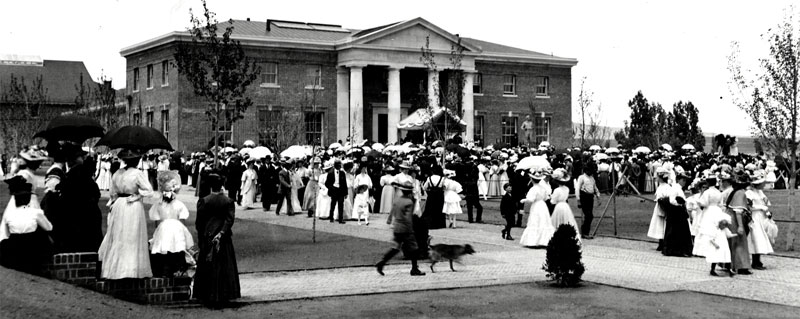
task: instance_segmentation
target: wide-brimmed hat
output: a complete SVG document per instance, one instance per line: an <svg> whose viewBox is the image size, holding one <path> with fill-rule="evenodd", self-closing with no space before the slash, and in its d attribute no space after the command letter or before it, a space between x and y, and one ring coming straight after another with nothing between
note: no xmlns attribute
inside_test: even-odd
<svg viewBox="0 0 800 319"><path fill-rule="evenodd" d="M764 170L755 170L757 171L753 171L750 175L750 184L761 184L765 182L766 180L766 174Z"/></svg>
<svg viewBox="0 0 800 319"><path fill-rule="evenodd" d="M447 169L443 169L443 174L447 177L452 177L456 175L456 172L453 170Z"/></svg>
<svg viewBox="0 0 800 319"><path fill-rule="evenodd" d="M530 176L535 179L543 179L546 175L544 170L542 169L531 169L530 172Z"/></svg>
<svg viewBox="0 0 800 319"><path fill-rule="evenodd" d="M662 178L670 175L670 173L668 169L662 166L657 168L656 169L655 173L657 177L662 177Z"/></svg>
<svg viewBox="0 0 800 319"><path fill-rule="evenodd" d="M19 156L25 160L31 162L36 162L43 161L48 158L39 151L31 148L26 150L19 153Z"/></svg>
<svg viewBox="0 0 800 319"><path fill-rule="evenodd" d="M564 182L568 182L571 178L571 177L566 170L566 169L562 168L558 168L553 171L551 177L554 179L558 181Z"/></svg>
<svg viewBox="0 0 800 319"><path fill-rule="evenodd" d="M407 181L406 181L399 183L395 184L395 187L401 190L411 191L413 190L413 186L411 182Z"/></svg>
<svg viewBox="0 0 800 319"><path fill-rule="evenodd" d="M8 184L9 192L13 195L15 194L32 193L32 185L25 180L22 176L16 175L16 176L4 180L4 182Z"/></svg>
<svg viewBox="0 0 800 319"><path fill-rule="evenodd" d="M400 168L405 169L411 169L412 167L409 161L403 161L399 166Z"/></svg>
<svg viewBox="0 0 800 319"><path fill-rule="evenodd" d="M142 153L138 151L130 149L124 149L118 153L117 157L124 160L127 159L141 158L142 157ZM212 160L213 162L213 157Z"/></svg>

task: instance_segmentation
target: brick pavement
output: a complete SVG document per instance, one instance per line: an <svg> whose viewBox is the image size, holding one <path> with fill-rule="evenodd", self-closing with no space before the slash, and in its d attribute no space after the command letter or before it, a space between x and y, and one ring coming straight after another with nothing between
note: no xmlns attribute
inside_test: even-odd
<svg viewBox="0 0 800 319"><path fill-rule="evenodd" d="M423 277L409 277L410 263L388 265L385 270L386 276L379 276L373 267L357 267L301 271L240 274L243 302L254 302L321 297L483 286L502 284L529 283L548 279L541 267L544 261L545 251L520 247L517 241L505 241L498 236L502 227L494 225L460 223L461 228L432 230L433 243L471 243L477 251L476 255L464 257L464 265L456 265L457 272L451 272L446 263L437 264L437 273L432 274L426 262L419 265L428 274ZM685 290L800 307L800 259L767 256L763 258L768 270L755 272L752 276L716 277L708 276L708 266L703 258L688 258L666 257L653 250L652 244L612 238L600 238L592 240L584 240L583 260L587 270L582 279L592 282L652 292L664 292ZM354 220L344 225L317 220L316 227L318 231L383 241L390 247L391 227L385 223L385 215L372 215L370 226L358 226ZM237 209L237 218L304 229L312 229L313 219L300 215L290 217L256 209L244 211ZM514 229L514 236L520 238L522 229Z"/></svg>

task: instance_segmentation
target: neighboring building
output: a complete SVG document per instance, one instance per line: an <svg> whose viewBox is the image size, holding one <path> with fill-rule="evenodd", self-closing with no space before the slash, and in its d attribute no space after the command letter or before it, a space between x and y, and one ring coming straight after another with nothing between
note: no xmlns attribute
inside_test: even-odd
<svg viewBox="0 0 800 319"><path fill-rule="evenodd" d="M4 126L0 132L0 149L6 153L14 153L22 145L32 143L32 136L46 125L50 118L75 107L77 92L82 76L85 81L91 81L91 77L82 61L73 61L44 60L37 56L9 55L0 55L0 113L0 125ZM16 94L12 92L11 84L12 78L17 80L17 87L25 87L27 92ZM41 78L41 90L35 90L34 85ZM36 107L26 106L27 103ZM36 102L41 98L42 102Z"/></svg>
<svg viewBox="0 0 800 319"><path fill-rule="evenodd" d="M364 30L352 30L333 25L272 20L264 22L235 20L233 38L241 41L248 55L257 59L262 69L258 83L247 91L255 102L243 119L223 128L225 137L238 145L249 138L267 146L276 145L276 139L285 138L289 127L299 127L302 143L326 145L338 141L367 139L382 142L393 142L403 138L407 132L397 130L397 123L430 100L437 101L430 84L441 77L442 83L453 70L447 70L451 48L460 38L421 18L417 18ZM523 137L520 128L525 116L535 109L536 142L547 140L557 145L572 145L571 69L578 61L468 38L460 39L465 49L460 72L467 74L462 105L466 130L462 135L464 140L478 140L486 144L501 142L515 143ZM130 114L133 122L156 127L167 133L172 146L178 150L191 151L206 149L212 136L212 128L204 113L207 103L194 95L190 84L173 69L173 55L177 41L190 39L186 31L171 33L122 49L121 54L127 61L127 88L131 103ZM439 71L428 70L421 60L421 49L428 37Z"/></svg>

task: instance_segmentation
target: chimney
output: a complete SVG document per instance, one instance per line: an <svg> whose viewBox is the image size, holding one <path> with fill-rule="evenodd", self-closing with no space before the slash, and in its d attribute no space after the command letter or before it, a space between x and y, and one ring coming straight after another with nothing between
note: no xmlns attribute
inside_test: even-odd
<svg viewBox="0 0 800 319"><path fill-rule="evenodd" d="M266 31L269 32L271 31L271 20L269 19L267 19L266 24Z"/></svg>
<svg viewBox="0 0 800 319"><path fill-rule="evenodd" d="M245 19L247 20L245 21L248 21L249 23L250 19L249 17Z"/></svg>

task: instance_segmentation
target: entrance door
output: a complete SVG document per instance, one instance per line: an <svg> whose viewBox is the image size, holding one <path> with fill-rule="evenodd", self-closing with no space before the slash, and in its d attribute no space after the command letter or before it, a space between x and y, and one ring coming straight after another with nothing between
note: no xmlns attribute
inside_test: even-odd
<svg viewBox="0 0 800 319"><path fill-rule="evenodd" d="M388 114L377 114L378 129L377 132L377 141L381 143L386 143L388 140Z"/></svg>

